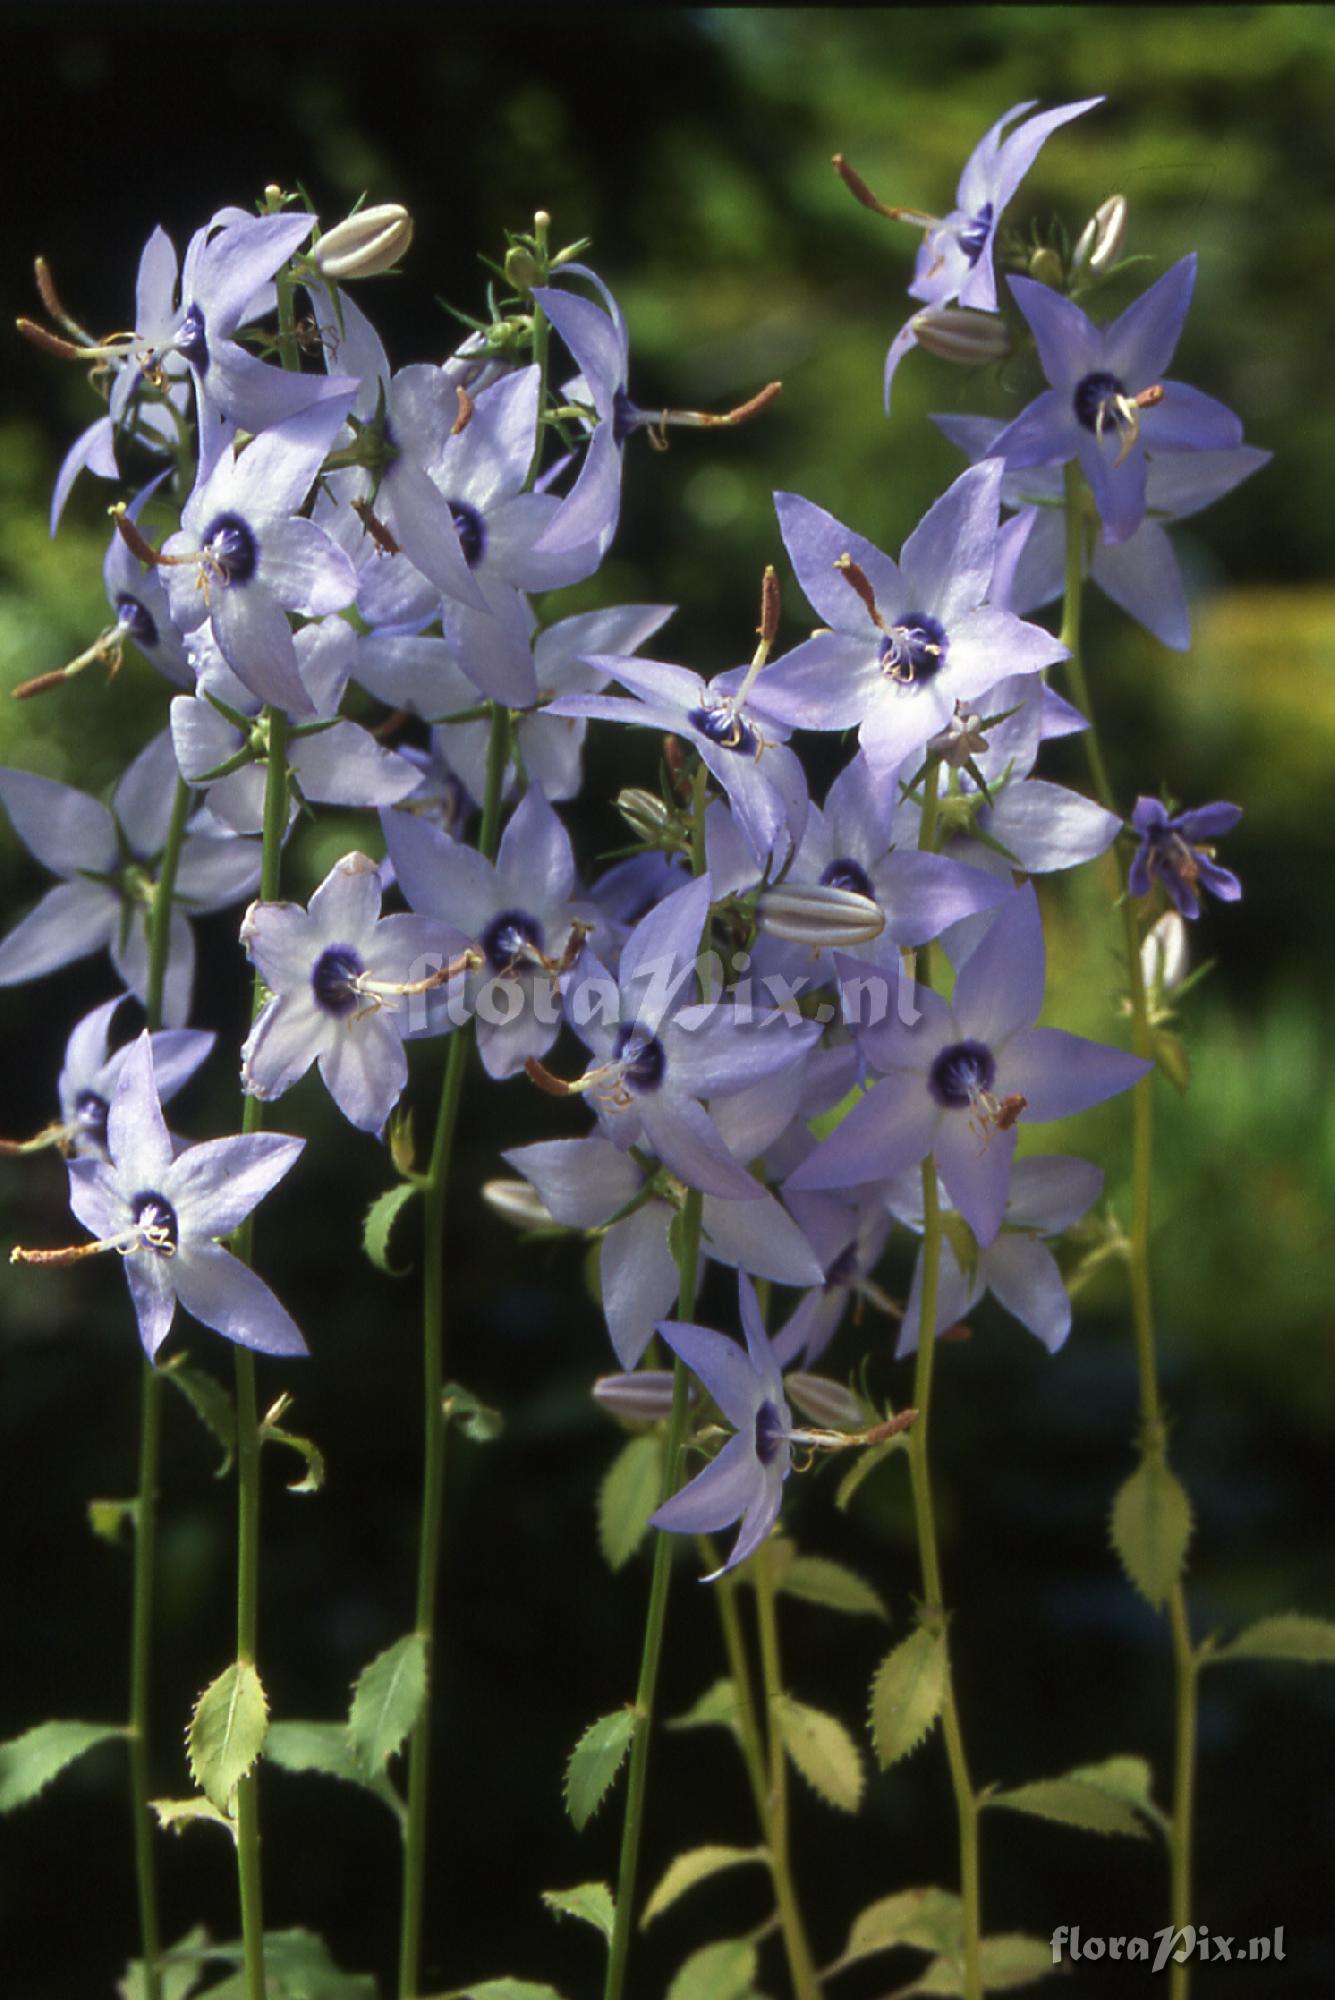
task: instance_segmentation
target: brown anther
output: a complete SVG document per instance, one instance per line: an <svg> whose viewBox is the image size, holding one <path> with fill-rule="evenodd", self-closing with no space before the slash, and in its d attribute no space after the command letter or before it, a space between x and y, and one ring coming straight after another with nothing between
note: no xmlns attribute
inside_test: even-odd
<svg viewBox="0 0 1335 2000"><path fill-rule="evenodd" d="M23 1263L44 1266L63 1266L82 1260L105 1251L109 1246L98 1239L82 1245L46 1250L15 1246L10 1252L10 1263L15 1264Z"/></svg>
<svg viewBox="0 0 1335 2000"><path fill-rule="evenodd" d="M67 676L64 668L49 671L25 681L11 690L11 695L14 700L25 700L43 693L60 684ZM0 1142L0 1150L5 1150L5 1142Z"/></svg>
<svg viewBox="0 0 1335 2000"><path fill-rule="evenodd" d="M946 1341L957 1344L965 1342L972 1338L972 1328L966 1323L957 1323L940 1331L937 1337L939 1341Z"/></svg>
<svg viewBox="0 0 1335 2000"><path fill-rule="evenodd" d="M691 797L691 780L687 767L687 753L685 747L677 736L669 734L663 738L663 753L669 776L678 794L686 798Z"/></svg>
<svg viewBox="0 0 1335 2000"><path fill-rule="evenodd" d="M547 959L543 961L545 968L554 978L559 977L573 968L582 951L585 939L594 928L592 922L576 919L571 922L570 932L561 957L555 960Z"/></svg>
<svg viewBox="0 0 1335 2000"><path fill-rule="evenodd" d="M884 626L877 607L874 592L866 575L846 552L836 560L834 566L861 601L875 625L883 630Z"/></svg>
<svg viewBox="0 0 1335 2000"><path fill-rule="evenodd" d="M1165 394L1165 387L1161 382L1150 386L1140 392L1132 399L1136 408L1141 409L1148 409L1156 406L1164 400Z"/></svg>
<svg viewBox="0 0 1335 2000"><path fill-rule="evenodd" d="M841 152L832 157L832 164L844 184L857 201L874 213L885 215L888 211Z"/></svg>
<svg viewBox="0 0 1335 2000"><path fill-rule="evenodd" d="M1011 1129L1027 1106L1027 1099L1023 1094L1016 1092L1007 1095L1001 1099L993 1119L994 1126L997 1131L1004 1132Z"/></svg>
<svg viewBox="0 0 1335 2000"><path fill-rule="evenodd" d="M141 562L151 566L158 566L172 559L163 558L160 552L147 539L138 527L129 517L125 503L119 502L112 505L108 510L122 539Z"/></svg>
<svg viewBox="0 0 1335 2000"><path fill-rule="evenodd" d="M459 385L456 390L458 405L458 412L451 428L451 436L460 435L467 427L473 415L474 403L464 386Z"/></svg>
<svg viewBox="0 0 1335 2000"><path fill-rule="evenodd" d="M375 515L369 501L354 499L350 504L380 552L392 556L401 554L401 547L389 529Z"/></svg>
<svg viewBox="0 0 1335 2000"><path fill-rule="evenodd" d="M82 350L78 345L56 334L25 317L19 317L16 322L18 332L36 346L63 359L83 359Z"/></svg>
<svg viewBox="0 0 1335 2000"><path fill-rule="evenodd" d="M525 1058L524 1069L531 1082L546 1094L553 1097L564 1098L574 1094L571 1085L555 1076L535 1057Z"/></svg>
<svg viewBox="0 0 1335 2000"><path fill-rule="evenodd" d="M916 1420L919 1412L914 1408L909 1408L860 1434L856 1441L860 1444L869 1445L885 1441L901 1433L910 1427Z"/></svg>
<svg viewBox="0 0 1335 2000"><path fill-rule="evenodd" d="M773 565L768 565L763 575L760 620L757 630L761 642L767 649L773 645L778 631L780 615L780 591L776 571Z"/></svg>
<svg viewBox="0 0 1335 2000"><path fill-rule="evenodd" d="M43 257L39 256L34 261L35 280L38 292L44 306L51 317L59 323L68 326L73 324L57 293L49 265Z"/></svg>
<svg viewBox="0 0 1335 2000"><path fill-rule="evenodd" d="M773 402L781 392L782 384L778 381L772 381L750 399L726 413L720 415L700 414L700 421L706 426L734 426L750 420Z"/></svg>

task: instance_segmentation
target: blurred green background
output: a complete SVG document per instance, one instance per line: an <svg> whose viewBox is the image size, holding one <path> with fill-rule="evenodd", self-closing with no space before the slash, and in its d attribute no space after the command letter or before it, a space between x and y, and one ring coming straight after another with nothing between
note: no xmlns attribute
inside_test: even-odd
<svg viewBox="0 0 1335 2000"><path fill-rule="evenodd" d="M944 209L969 149L1007 106L1107 93L1108 103L1050 140L1011 214L1080 225L1115 190L1130 201L1130 249L1151 256L1108 309L1190 248L1201 255L1196 300L1173 370L1233 406L1275 463L1174 537L1196 601L1193 651L1172 655L1095 598L1088 617L1088 669L1117 786L1246 807L1226 857L1247 885L1243 904L1206 914L1192 945L1218 964L1188 1005L1189 1096L1159 1086L1156 1272L1173 1453L1198 1505L1190 1586L1200 1631L1276 1609L1335 1613L1329 1493L1335 1409L1329 776L1335 751L1329 468L1335 459L1335 16L1329 8L561 9L100 9L9 6L4 13L10 314L36 311L26 260L44 253L71 310L98 329L125 324L140 245L160 221L179 245L217 206L300 181L330 223L360 194L410 205L418 233L403 276L361 293L396 362L441 357L456 337L436 300L480 310L483 252L546 206L560 242L585 234L630 323L636 400L720 408L780 375L780 402L749 430L628 452L621 537L578 604L648 598L680 605L661 649L708 672L748 655L761 567L783 557L768 495L796 489L893 551L959 465L925 413L1009 406L1001 383L912 355L883 419L880 363L903 316L916 238L855 206L828 165L841 149L884 199ZM615 1872L616 1805L577 1839L560 1813L561 1762L582 1727L631 1692L645 1569L609 1578L592 1543L594 1482L616 1446L586 1391L610 1357L573 1248L518 1249L475 1196L498 1148L559 1129L523 1083L471 1094L452 1235L452 1371L508 1412L504 1440L453 1460L428 1977L441 1987L506 1969L594 1991L597 1942L545 1916L537 1891ZM937 1452L962 1705L976 1777L1011 1784L1122 1750L1152 1755L1166 1799L1167 1636L1126 1588L1106 1547L1106 1506L1129 1466L1136 1391L1122 1291L1111 1271L1085 1291L1071 1343L1055 1362L987 1307L967 1345L943 1350ZM340 1714L352 1675L409 1623L418 1458L414 1286L376 1278L349 1247L386 1166L305 1084L275 1122L312 1138L300 1180L265 1207L260 1259L312 1339L294 1417L329 1453L325 1493L290 1501L271 1467L261 1661L277 1713ZM128 1564L85 1532L85 1501L132 1485L137 1386L128 1302L104 1273L12 1274L1 1269L6 1588L0 1737L49 1715L118 1715ZM1315 1671L1242 1666L1207 1681L1202 1712L1200 1918L1226 1934L1289 1927L1283 1968L1201 1970L1201 1995L1307 1996L1335 1991L1329 1912L1335 1688ZM105 484L82 480L54 545L44 519L59 457L96 410L81 375L11 339L0 446L0 676L8 687L83 650L104 623ZM134 1940L119 1768L108 1754L0 1830L0 1984L24 2000L107 1992ZM324 1928L344 1964L388 1976L396 1894L393 1827L369 1802L277 1773L264 1788L270 1921ZM176 1738L193 1696L229 1656L232 1506L185 1408L168 1412L158 1783L186 1789ZM795 1839L818 1955L832 1957L860 1904L903 1883L954 1879L944 1763L938 1741L872 1787L855 1821L800 1797ZM1159 1856L1017 1819L984 1839L988 1928L1149 1933L1163 1920ZM0 760L102 791L166 717L164 686L136 660L117 679L0 710ZM34 1131L48 1116L70 1024L112 988L102 960L0 997L6 1134ZM752 1838L741 1775L720 1738L659 1740L646 1880L685 1845ZM1050 1020L1117 1038L1115 939L1097 872L1050 883ZM903 1492L885 1475L845 1531L822 1479L792 1491L793 1532L874 1577L904 1631L915 1578ZM858 1621L829 1630L794 1606L785 1639L792 1688L856 1722L884 1639ZM202 1831L163 1847L170 1925L233 1930L231 1868ZM639 1944L638 1993L658 1994L689 1945L757 1921L761 1903L705 1890ZM718 1671L713 1621L686 1564L674 1605L665 1712L683 1708ZM60 1241L64 1177L53 1161L0 1164L7 1241ZM248 1006L231 917L202 925L200 1009L234 1050ZM1124 1117L1114 1106L1042 1145L1085 1144L1109 1164L1111 1201L1125 1215ZM224 1050L178 1115L200 1136L235 1124L233 1066ZM651 774L654 744L601 740L590 761L591 799ZM334 852L376 834L331 820L297 847L290 892L305 895ZM26 909L46 879L3 830L0 881L8 911ZM616 819L597 804L575 817L583 862L619 841ZM876 1382L903 1400L885 1329L868 1321ZM1063 1989L1098 2000L1117 1978L1090 1966ZM805 607L787 579L785 645L802 635ZM892 1983L883 1965L842 1985L851 2000ZM429 1105L434 1051L422 1050L412 1094ZM227 1357L195 1329L188 1346L222 1373ZM1078 745L1047 767L1083 783Z"/></svg>

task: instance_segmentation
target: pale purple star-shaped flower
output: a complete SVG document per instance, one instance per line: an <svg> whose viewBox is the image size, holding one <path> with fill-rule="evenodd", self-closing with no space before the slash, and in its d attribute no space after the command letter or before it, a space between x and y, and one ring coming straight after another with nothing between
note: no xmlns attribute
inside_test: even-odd
<svg viewBox="0 0 1335 2000"><path fill-rule="evenodd" d="M1002 1226L1020 1117L1032 1124L1069 1116L1127 1089L1151 1069L1144 1060L1061 1030L1033 1027L1045 986L1045 949L1036 895L1026 883L1000 911L959 972L951 1005L921 985L914 990L913 1025L892 1015L860 1030L862 1048L881 1077L786 1184L796 1190L850 1187L890 1178L932 1154L952 1200L985 1248Z"/></svg>
<svg viewBox="0 0 1335 2000"><path fill-rule="evenodd" d="M130 1042L113 1051L108 1046L112 1020L129 996L121 994L97 1007L79 1021L69 1036L58 1082L58 1093L63 1141L77 1156L107 1157L107 1124L110 1103L121 1073L137 1042ZM207 1058L216 1040L214 1033L183 1028L153 1032L149 1037L159 1101L165 1103L176 1094Z"/></svg>
<svg viewBox="0 0 1335 2000"><path fill-rule="evenodd" d="M113 637L130 639L151 664L177 687L191 687L194 676L183 639L173 622L169 599L158 569L143 567L118 530L113 530L103 568L104 587L117 619ZM137 524L139 512L160 481L155 481L125 510L130 521Z"/></svg>
<svg viewBox="0 0 1335 2000"><path fill-rule="evenodd" d="M304 908L291 903L253 903L240 931L244 947L271 994L242 1050L242 1083L248 1093L268 1101L286 1092L317 1060L323 1081L344 1116L360 1129L379 1133L408 1080L403 1036L423 1026L422 1016L402 1003L430 989L424 984L456 961L467 943L459 933L426 917L408 914L381 917L382 886L377 865L358 852L338 861ZM432 1032L444 1032L451 1023L445 1015L433 1017Z"/></svg>
<svg viewBox="0 0 1335 2000"><path fill-rule="evenodd" d="M107 1159L76 1159L69 1166L71 1208L102 1249L120 1253L146 1354L154 1360L171 1329L178 1302L199 1321L237 1343L270 1355L300 1355L307 1351L303 1336L265 1283L220 1245L295 1162L305 1141L275 1133L215 1139L175 1152L162 1116L149 1037L145 1031L131 1047L121 1067L107 1116ZM70 1261L71 1252L29 1253L27 1261ZM82 1245L74 1255L87 1256L94 1246Z"/></svg>
<svg viewBox="0 0 1335 2000"><path fill-rule="evenodd" d="M993 460L965 471L932 507L904 546L900 565L820 508L792 494L774 496L784 540L804 592L826 627L765 670L766 709L792 727L835 731L859 725L861 746L878 781L884 781L951 723L958 701L971 702L1003 676L1035 672L1067 656L1055 637L989 602L998 540L1001 466Z"/></svg>
<svg viewBox="0 0 1335 2000"><path fill-rule="evenodd" d="M1185 383L1163 379L1185 321L1195 282L1196 257L1185 256L1107 327L1096 327L1076 304L1042 284L1023 277L1010 278L1011 290L1034 335L1040 362L1050 385L998 435L991 450L1011 470L1079 461L1103 522L1105 540L1113 545L1126 541L1144 520L1147 504L1147 456L1236 448L1242 441L1242 422L1222 403Z"/></svg>
<svg viewBox="0 0 1335 2000"><path fill-rule="evenodd" d="M1181 916L1192 921L1200 915L1199 890L1207 890L1221 901L1239 901L1243 892L1237 877L1214 860L1213 840L1232 831L1242 817L1242 808L1228 802L1217 802L1172 816L1159 800L1143 796L1137 800L1130 822L1142 842L1133 860L1128 879L1129 892L1136 897L1148 896L1155 880L1161 883Z"/></svg>
<svg viewBox="0 0 1335 2000"><path fill-rule="evenodd" d="M795 1363L810 1368L832 1342L851 1302L858 1311L865 1300L884 1313L891 1303L874 1279L892 1222L878 1188L846 1198L813 1193L791 1195L792 1210L822 1263L822 1284L808 1292L773 1338L775 1357L782 1368Z"/></svg>

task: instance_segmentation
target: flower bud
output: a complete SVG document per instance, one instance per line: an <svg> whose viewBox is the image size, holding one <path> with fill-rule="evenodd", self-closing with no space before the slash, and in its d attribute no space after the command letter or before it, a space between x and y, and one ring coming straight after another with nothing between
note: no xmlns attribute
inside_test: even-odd
<svg viewBox="0 0 1335 2000"><path fill-rule="evenodd" d="M1082 232L1072 253L1071 268L1073 276L1084 272L1101 273L1118 260L1124 244L1128 209L1126 199L1120 195L1114 195L1101 204Z"/></svg>
<svg viewBox="0 0 1335 2000"><path fill-rule="evenodd" d="M617 809L638 837L657 844L673 825L675 816L672 810L655 794L641 788L628 788L620 793L615 801Z"/></svg>
<svg viewBox="0 0 1335 2000"><path fill-rule="evenodd" d="M1141 946L1141 965L1144 982L1151 996L1162 996L1180 985L1186 973L1188 961L1187 926L1180 914L1174 908L1161 915L1147 934Z"/></svg>
<svg viewBox="0 0 1335 2000"><path fill-rule="evenodd" d="M885 915L878 903L860 893L830 885L793 885L765 891L756 902L757 927L765 934L814 949L825 946L838 947L867 943L879 937L885 928Z"/></svg>
<svg viewBox="0 0 1335 2000"><path fill-rule="evenodd" d="M831 1429L857 1432L863 1430L876 1414L845 1385L822 1375L794 1371L784 1376L785 1396L812 1423Z"/></svg>
<svg viewBox="0 0 1335 2000"><path fill-rule="evenodd" d="M531 250L521 245L513 245L506 254L503 267L507 281L517 292L526 293L544 282L544 275L538 261Z"/></svg>
<svg viewBox="0 0 1335 2000"><path fill-rule="evenodd" d="M595 1381L592 1392L596 1401L611 1414L622 1420L634 1423L649 1424L667 1420L671 1416L674 1377L672 1371L647 1369L629 1373L621 1373L605 1376ZM693 1405L699 1398L694 1385L688 1385L688 1402Z"/></svg>
<svg viewBox="0 0 1335 2000"><path fill-rule="evenodd" d="M533 1187L523 1179L496 1178L483 1183L482 1197L496 1213L517 1227L528 1229L556 1227L555 1220Z"/></svg>
<svg viewBox="0 0 1335 2000"><path fill-rule="evenodd" d="M412 240L414 224L407 210L399 204L389 203L361 209L322 235L312 253L314 262L325 277L340 282L377 275L391 268L407 250Z"/></svg>
<svg viewBox="0 0 1335 2000"><path fill-rule="evenodd" d="M1034 251L1028 262L1027 272L1029 277L1054 289L1061 289L1064 276L1062 260L1055 250L1045 246Z"/></svg>
<svg viewBox="0 0 1335 2000"><path fill-rule="evenodd" d="M1012 343L1005 322L999 315L970 310L956 306L928 308L914 315L911 323L919 346L941 359L966 366L1003 360L1011 353Z"/></svg>

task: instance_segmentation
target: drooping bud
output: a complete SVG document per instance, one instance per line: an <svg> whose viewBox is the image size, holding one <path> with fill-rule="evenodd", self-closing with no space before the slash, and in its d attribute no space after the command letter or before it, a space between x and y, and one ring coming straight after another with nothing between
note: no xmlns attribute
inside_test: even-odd
<svg viewBox="0 0 1335 2000"><path fill-rule="evenodd" d="M1064 273L1061 257L1054 249L1044 246L1034 251L1028 260L1027 273L1030 278L1053 289L1060 289L1063 283Z"/></svg>
<svg viewBox="0 0 1335 2000"><path fill-rule="evenodd" d="M554 1218L530 1183L520 1178L496 1178L483 1183L482 1197L494 1211L508 1222L522 1229L552 1228L557 1226Z"/></svg>
<svg viewBox="0 0 1335 2000"><path fill-rule="evenodd" d="M957 365L970 366L1004 360L1012 350L1010 334L1000 315L953 306L927 308L914 316L911 323L919 346L937 357Z"/></svg>
<svg viewBox="0 0 1335 2000"><path fill-rule="evenodd" d="M312 253L314 263L325 277L338 282L374 276L390 269L405 254L413 238L414 224L410 214L402 205L390 202L358 210L321 236Z"/></svg>
<svg viewBox="0 0 1335 2000"><path fill-rule="evenodd" d="M877 902L859 892L830 885L788 885L763 892L756 905L757 928L767 935L810 948L839 947L869 943L881 935L885 927L885 914Z"/></svg>
<svg viewBox="0 0 1335 2000"><path fill-rule="evenodd" d="M1144 982L1151 995L1157 997L1168 993L1180 985L1186 974L1188 963L1188 936L1186 923L1174 908L1160 916L1147 934L1141 946L1141 963Z"/></svg>
<svg viewBox="0 0 1335 2000"><path fill-rule="evenodd" d="M1120 257L1125 240L1128 206L1125 197L1114 195L1101 204L1082 232L1072 253L1071 274L1075 276L1088 272L1092 274L1102 273Z"/></svg>
<svg viewBox="0 0 1335 2000"><path fill-rule="evenodd" d="M592 1393L596 1401L613 1416L625 1422L647 1425L665 1421L671 1416L674 1378L672 1371L644 1369L631 1373L619 1373L598 1378L593 1385ZM694 1405L698 1400L698 1393L693 1384L688 1386L688 1403Z"/></svg>
<svg viewBox="0 0 1335 2000"><path fill-rule="evenodd" d="M831 1378L802 1371L793 1371L784 1376L785 1394L790 1403L813 1423L838 1431L861 1432L876 1413L847 1386Z"/></svg>

